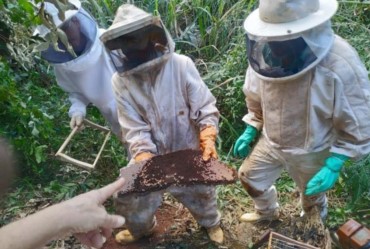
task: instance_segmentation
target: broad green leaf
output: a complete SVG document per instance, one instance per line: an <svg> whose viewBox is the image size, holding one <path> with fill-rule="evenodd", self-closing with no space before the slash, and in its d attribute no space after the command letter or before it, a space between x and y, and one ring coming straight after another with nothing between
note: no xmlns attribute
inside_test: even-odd
<svg viewBox="0 0 370 249"><path fill-rule="evenodd" d="M29 1L25 0L18 0L19 6L25 11L31 15L33 15L34 11L33 6Z"/></svg>
<svg viewBox="0 0 370 249"><path fill-rule="evenodd" d="M39 44L33 48L32 52L34 53L38 53L44 51L48 49L50 45L50 42L43 42Z"/></svg>
<svg viewBox="0 0 370 249"><path fill-rule="evenodd" d="M37 146L35 149L35 153L36 161L37 163L41 163L41 162L45 161L44 149L48 147L45 145L40 145L42 146Z"/></svg>
<svg viewBox="0 0 370 249"><path fill-rule="evenodd" d="M39 134L39 132L37 128L35 127L37 126L34 126L32 131L32 135L34 136L38 136Z"/></svg>

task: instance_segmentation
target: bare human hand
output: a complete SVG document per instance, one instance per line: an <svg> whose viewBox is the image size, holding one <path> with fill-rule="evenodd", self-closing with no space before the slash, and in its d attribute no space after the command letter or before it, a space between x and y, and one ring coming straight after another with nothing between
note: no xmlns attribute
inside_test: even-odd
<svg viewBox="0 0 370 249"><path fill-rule="evenodd" d="M124 224L125 220L122 216L108 214L103 205L102 205L109 197L122 188L124 181L122 177L120 179L102 188L85 193L64 202L58 204L59 207L65 215L64 223L68 233L74 234L76 238L86 245L97 248L101 248L107 238L111 237L112 229L117 228Z"/></svg>

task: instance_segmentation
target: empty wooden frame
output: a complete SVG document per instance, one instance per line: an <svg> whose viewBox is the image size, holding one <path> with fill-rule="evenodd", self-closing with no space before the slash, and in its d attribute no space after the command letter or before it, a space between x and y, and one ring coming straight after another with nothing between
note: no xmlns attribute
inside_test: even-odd
<svg viewBox="0 0 370 249"><path fill-rule="evenodd" d="M104 141L95 159L94 160L93 164L88 163L71 157L64 153L64 150L72 138L76 133L77 132L79 127L76 126L71 132L64 142L63 143L55 155L61 159L62 160L71 163L75 165L89 170L94 169L108 140L109 140L111 133L110 129L107 128L94 123L86 119L84 119L84 125L88 127L91 127L98 130L105 132L106 134Z"/></svg>

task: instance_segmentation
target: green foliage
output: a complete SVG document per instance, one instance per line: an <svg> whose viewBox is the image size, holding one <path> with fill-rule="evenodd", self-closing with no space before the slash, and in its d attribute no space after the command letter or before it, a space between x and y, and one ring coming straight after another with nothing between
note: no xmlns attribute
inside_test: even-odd
<svg viewBox="0 0 370 249"><path fill-rule="evenodd" d="M32 57L32 46L31 31L28 27L30 22L27 13L22 15L23 10L20 5L11 2L6 5L0 7L0 31L2 31L0 37L0 58L4 57L9 61L15 61L14 66L21 67L25 70L32 68L35 64L34 60Z"/></svg>
<svg viewBox="0 0 370 249"><path fill-rule="evenodd" d="M351 216L356 218L361 221L366 220L366 214L369 219L370 208L370 184L369 180L370 172L370 156L367 157L359 161L352 164L348 165L344 169L342 180L340 186L336 190L345 196L348 195L346 199L348 200L345 208L345 212L349 213ZM370 226L370 221L368 218L366 224Z"/></svg>
<svg viewBox="0 0 370 249"><path fill-rule="evenodd" d="M83 2L86 9L87 10L91 13L92 13L96 20L100 28L108 28L111 24L113 20L114 16L114 14L113 10L117 9L118 7L118 1L98 0L88 0Z"/></svg>
<svg viewBox="0 0 370 249"><path fill-rule="evenodd" d="M346 39L356 50L359 54L367 69L369 70L370 66L370 38L369 40L370 32L370 3L361 3L354 1L340 1L338 13L334 16L333 21L333 28L336 33Z"/></svg>
<svg viewBox="0 0 370 249"><path fill-rule="evenodd" d="M9 0L11 1L4 1L4 9L9 16L12 22L15 23L20 23L25 26L28 27L34 25L37 20L35 15L33 6L30 1L25 0L21 0L15 1Z"/></svg>
<svg viewBox="0 0 370 249"><path fill-rule="evenodd" d="M8 138L20 153L22 166L21 169L22 173L32 176L40 177L44 174L47 168L45 164L51 151L50 145L55 141L61 141L56 139L58 130L55 127L54 121L58 122L55 117L62 112L66 111L65 107L63 108L64 103L59 103L59 108L55 104L47 106L57 99L49 90L40 85L36 85L32 82L39 80L40 75L36 72L22 73L21 72L15 73L5 62L0 62L0 77L2 80L0 83L0 101L2 104L0 115L0 134ZM53 91L60 93L54 86ZM42 77L48 77L46 74Z"/></svg>
<svg viewBox="0 0 370 249"><path fill-rule="evenodd" d="M369 180L370 172L370 156L367 156L366 158L358 162L352 164L345 168L343 176L343 182L347 187L349 191L350 195L350 202L348 203L350 208L364 209L370 207L370 184Z"/></svg>
<svg viewBox="0 0 370 249"><path fill-rule="evenodd" d="M230 151L233 144L245 128L245 124L241 120L242 118L247 112L244 93L242 92L242 88L244 81L244 75L247 67L246 54L244 47L244 35L240 35L235 38L235 42L231 43L229 49L225 55L220 56L219 63L211 62L207 63L207 67L202 70L207 70L204 74L204 80L209 86L217 101L217 106L221 113L220 130L219 149L223 151Z"/></svg>
<svg viewBox="0 0 370 249"><path fill-rule="evenodd" d="M21 200L27 200L35 196L44 196L55 201L62 200L112 181L118 175L118 169L128 162L120 143L115 137L110 140L96 169L91 173L61 163L53 156L69 132L67 112L69 104L66 100L66 96L54 83L48 73L49 69L41 63L35 63L31 55L32 48L37 42L30 39L31 27L41 22L32 10L29 1L0 1L0 55L3 59L0 63L0 135L7 137L18 151L22 167L22 180L18 182L19 187L7 198L8 204L15 213L21 209ZM228 160L235 160L230 156L233 144L245 127L241 119L247 113L242 87L247 63L244 31L241 25L246 17L257 4L257 0L199 0L189 1L171 0L165 1L151 0L129 1L150 12L160 16L176 42L176 50L193 58L205 81L216 98L221 115L218 148L221 158ZM362 210L369 210L369 158L359 163L347 167L341 181L330 194L330 201L335 208L329 209L330 214L328 224L333 227L344 222L350 217L363 217ZM350 1L340 1L339 9L332 22L334 31L349 41L359 53L367 68L370 69L369 4ZM111 25L116 9L124 2L116 0L82 0L83 5L96 19L100 27L107 28ZM234 186L218 187L219 203L222 208L237 204L244 205L252 205L241 185L238 183ZM75 140L72 151L77 151L76 156L83 159L92 151L89 145L96 146L95 132L87 131L81 135L87 140ZM290 178L283 175L277 183L280 194L293 192L294 184ZM98 123L104 123L96 108L90 108L88 116ZM338 201L344 205L336 205Z"/></svg>

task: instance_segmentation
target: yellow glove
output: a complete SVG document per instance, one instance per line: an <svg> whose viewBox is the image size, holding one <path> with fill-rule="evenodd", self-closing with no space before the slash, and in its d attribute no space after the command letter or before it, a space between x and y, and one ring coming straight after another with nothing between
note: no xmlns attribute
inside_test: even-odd
<svg viewBox="0 0 370 249"><path fill-rule="evenodd" d="M211 157L217 159L218 157L217 152L215 147L215 143L217 135L217 129L213 126L207 126L207 127L200 131L200 149L202 150L203 154L203 159L204 161L208 161Z"/></svg>
<svg viewBox="0 0 370 249"><path fill-rule="evenodd" d="M134 159L136 163L139 162L147 160L153 157L155 155L149 152L142 152L137 155L136 156Z"/></svg>

